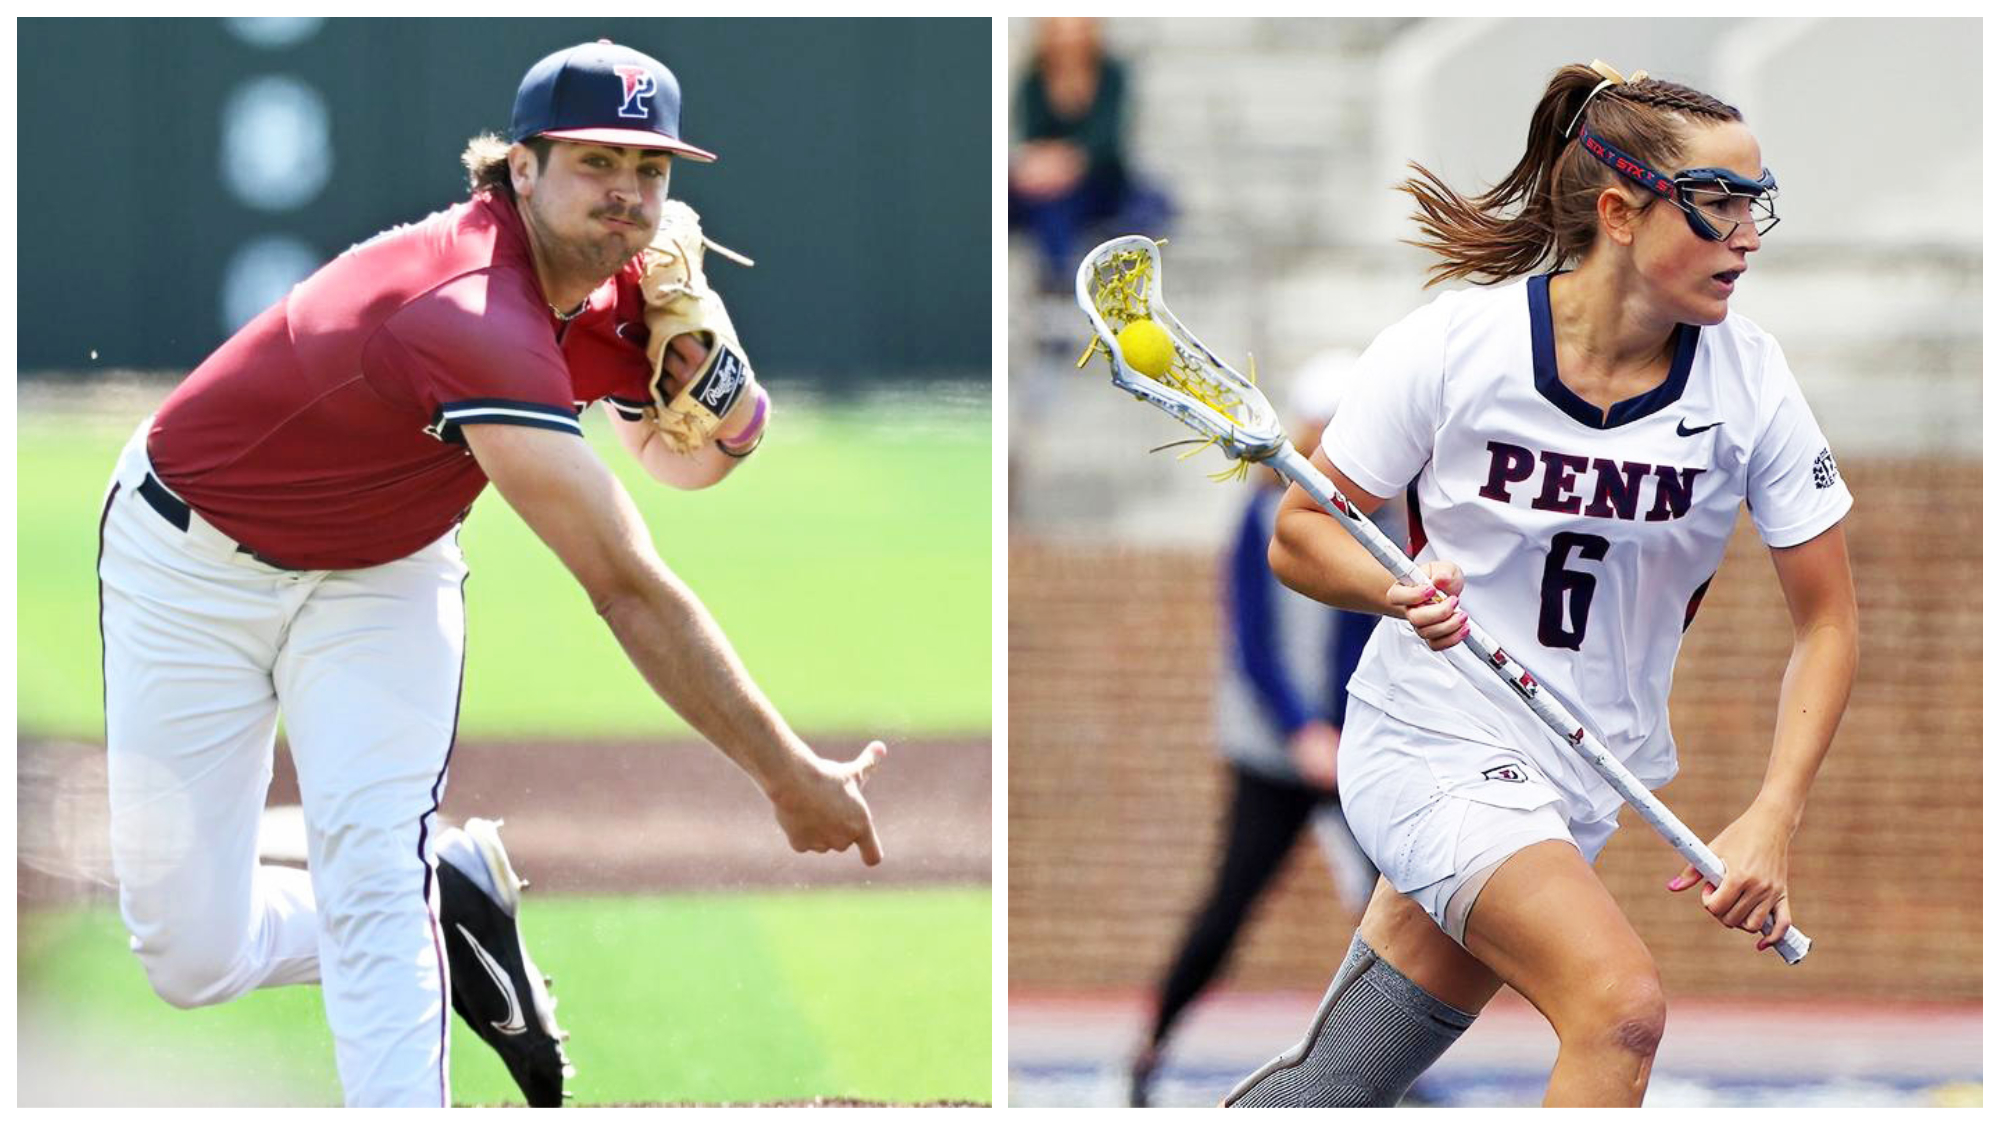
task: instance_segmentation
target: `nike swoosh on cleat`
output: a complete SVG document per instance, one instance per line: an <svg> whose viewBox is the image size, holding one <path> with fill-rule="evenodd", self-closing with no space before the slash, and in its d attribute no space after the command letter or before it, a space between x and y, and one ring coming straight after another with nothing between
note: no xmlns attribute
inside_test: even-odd
<svg viewBox="0 0 2000 1125"><path fill-rule="evenodd" d="M1713 422L1703 426L1693 428L1689 428L1684 418L1677 425L1677 434L1682 437L1693 436L1723 424L1721 421Z"/></svg>
<svg viewBox="0 0 2000 1125"><path fill-rule="evenodd" d="M491 1025L501 1033L509 1036L523 1034L527 1029L516 991L503 967L481 945L462 924L455 924L456 928L470 945L478 960L505 997L508 1007L508 1018L504 1021L491 1021Z"/></svg>

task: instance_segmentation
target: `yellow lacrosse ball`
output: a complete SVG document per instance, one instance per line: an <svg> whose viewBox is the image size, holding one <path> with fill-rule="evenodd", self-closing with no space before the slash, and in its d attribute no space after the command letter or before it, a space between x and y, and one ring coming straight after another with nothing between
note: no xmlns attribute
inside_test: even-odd
<svg viewBox="0 0 2000 1125"><path fill-rule="evenodd" d="M1174 348L1167 332L1149 318L1130 321L1117 335L1117 341L1127 364L1135 370L1150 378L1157 378L1166 372L1174 356Z"/></svg>

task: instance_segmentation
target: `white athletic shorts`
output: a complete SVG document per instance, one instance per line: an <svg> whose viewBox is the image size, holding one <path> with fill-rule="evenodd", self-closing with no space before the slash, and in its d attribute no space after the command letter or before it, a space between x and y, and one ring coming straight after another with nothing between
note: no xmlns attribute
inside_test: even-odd
<svg viewBox="0 0 2000 1125"><path fill-rule="evenodd" d="M1340 802L1358 843L1393 887L1416 901L1446 933L1462 944L1464 915L1471 903L1461 902L1451 923L1446 910L1464 883L1529 845L1550 839L1569 842L1593 865L1617 825L1616 815L1588 821L1589 805L1568 796L1539 776L1523 753L1498 746L1483 746L1404 722L1350 694L1338 761ZM1439 764L1465 762L1469 753L1487 765L1455 774Z"/></svg>

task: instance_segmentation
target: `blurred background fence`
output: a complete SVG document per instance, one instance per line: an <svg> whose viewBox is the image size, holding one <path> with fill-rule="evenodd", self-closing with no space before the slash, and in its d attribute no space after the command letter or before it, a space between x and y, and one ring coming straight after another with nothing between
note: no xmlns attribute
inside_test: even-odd
<svg viewBox="0 0 2000 1125"><path fill-rule="evenodd" d="M1661 888L1680 862L1631 814L1599 868L1656 956L1673 999L1940 1004L1971 1019L1932 1025L1958 1041L1929 1054L1978 1075L1977 1005L1982 995L1980 589L1968 582L1947 600L1920 594L1918 575L1978 575L1981 564L1981 28L1972 20L1718 19L1222 20L1107 20L1101 39L1131 75L1127 159L1173 203L1166 256L1174 309L1226 358L1251 352L1275 402L1285 402L1289 376L1326 348L1356 349L1429 297L1398 179L1418 160L1464 191L1497 181L1520 155L1531 106L1556 66L1598 58L1700 87L1742 109L1782 187L1781 215L1732 305L1781 339L1858 500L1847 525L1862 613L1862 670L1793 851L1794 905L1819 944L1805 967L1787 970ZM1210 484L1211 453L1186 464L1144 452L1187 431L1108 388L1101 364L1073 369L1087 332L1069 294L1041 279L1034 245L1016 238L1010 253L1009 969L1016 1104L1122 1096L1112 1081L1053 1093L1043 1078L1118 1062L1143 1028L1144 1002L1212 875L1228 780L1214 747L1212 695L1221 654L1221 553L1248 486ZM1791 630L1770 564L1746 518L1684 646L1671 705L1683 770L1662 795L1696 830L1712 836L1744 808L1762 777ZM1260 1062L1293 1040L1346 946L1351 925L1317 849L1301 844L1253 920L1223 983L1234 996L1276 992L1296 1001L1262 1033ZM1045 1035L1070 1001L1106 1029L1093 1043ZM1008 50L1016 79L1029 66L1038 24L1014 20ZM1939 159L1892 183L1856 174L1921 152ZM1821 1053L1827 1065L1869 1070L1866 1032L1859 1050ZM1187 1096L1212 1103L1230 1081L1226 1067Z"/></svg>
<svg viewBox="0 0 2000 1125"><path fill-rule="evenodd" d="M990 92L983 81L992 38L985 20L281 19L22 20L19 27L20 227L20 366L26 372L192 367L229 333L325 260L352 244L465 198L461 150L476 132L506 132L514 90L531 62L559 48L605 36L661 58L681 81L685 136L720 155L716 165L677 164L670 191L702 212L709 233L760 262L718 278L761 374L845 391L887 379L990 378L991 356L985 333L935 330L991 305L990 269L943 267L935 249L975 240L990 222Z"/></svg>

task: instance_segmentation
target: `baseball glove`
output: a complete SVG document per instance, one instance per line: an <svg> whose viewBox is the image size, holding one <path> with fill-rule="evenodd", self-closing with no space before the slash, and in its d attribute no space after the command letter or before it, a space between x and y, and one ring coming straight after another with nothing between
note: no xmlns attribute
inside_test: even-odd
<svg viewBox="0 0 2000 1125"><path fill-rule="evenodd" d="M669 199L664 205L658 232L650 246L642 252L644 315L651 335L646 349L653 371L649 387L654 403L644 414L673 450L686 455L706 446L735 404L754 393L755 380L721 297L707 283L703 262L707 248L748 267L752 261L705 238L697 213L685 203ZM672 338L691 333L707 349L705 360L684 382L677 383L663 363Z"/></svg>

